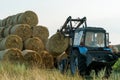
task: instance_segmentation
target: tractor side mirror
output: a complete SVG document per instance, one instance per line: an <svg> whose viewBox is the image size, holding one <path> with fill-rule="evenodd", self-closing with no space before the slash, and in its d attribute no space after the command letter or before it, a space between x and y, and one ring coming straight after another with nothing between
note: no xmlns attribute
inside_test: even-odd
<svg viewBox="0 0 120 80"><path fill-rule="evenodd" d="M110 46L108 45L112 42L109 41L109 33L106 33L106 46Z"/></svg>

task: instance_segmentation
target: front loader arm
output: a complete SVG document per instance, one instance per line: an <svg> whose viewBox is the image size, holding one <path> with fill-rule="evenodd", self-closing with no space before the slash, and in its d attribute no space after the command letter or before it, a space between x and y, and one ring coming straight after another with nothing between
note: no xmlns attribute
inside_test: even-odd
<svg viewBox="0 0 120 80"><path fill-rule="evenodd" d="M66 20L64 24L63 25L60 30L57 31L60 32L65 35L67 34L70 35L70 33L74 30L78 28L83 24L84 24L86 28L87 26L86 21L86 17L81 18L83 19L78 18L76 19L72 19L72 17L70 15ZM74 24L73 26L73 22L77 24L76 27Z"/></svg>

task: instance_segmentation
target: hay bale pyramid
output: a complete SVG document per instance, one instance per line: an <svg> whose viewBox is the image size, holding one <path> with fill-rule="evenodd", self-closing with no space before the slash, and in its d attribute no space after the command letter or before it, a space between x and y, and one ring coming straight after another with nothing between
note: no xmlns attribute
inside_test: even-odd
<svg viewBox="0 0 120 80"><path fill-rule="evenodd" d="M49 36L49 32L47 28L47 27L39 25L38 24L38 17L36 13L32 11L29 10L21 13L20 13L12 15L9 16L3 19L0 19L0 57L1 61L5 61L6 60L14 62L12 61L14 61L16 57L15 55L21 55L24 62L30 65L31 65L35 64L33 65L39 64L38 66L42 65L42 61L41 54L40 56L41 51L45 50L45 45L47 41ZM22 58L18 57L16 58L20 58L20 59ZM14 59L11 59L12 58Z"/></svg>
<svg viewBox="0 0 120 80"><path fill-rule="evenodd" d="M6 60L14 62L14 60L19 58L24 60L22 61L30 65L37 64L44 66L46 68L52 68L54 63L53 58L53 56L58 55L64 52L67 48L69 43L69 39L64 37L62 34L58 33L55 34L48 39L49 35L49 31L47 27L42 25L38 25L39 20L37 14L34 12L29 10L24 12L23 12L12 15L9 16L3 19L0 19L0 59L1 61ZM22 58L19 57L22 56Z"/></svg>

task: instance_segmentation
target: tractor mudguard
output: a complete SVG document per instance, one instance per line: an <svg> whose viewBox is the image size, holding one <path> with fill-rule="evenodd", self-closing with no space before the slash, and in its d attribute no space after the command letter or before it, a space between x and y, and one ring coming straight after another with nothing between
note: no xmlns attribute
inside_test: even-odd
<svg viewBox="0 0 120 80"><path fill-rule="evenodd" d="M80 47L78 48L80 53L81 54L85 56L86 56L88 49L87 48L82 46L83 47Z"/></svg>

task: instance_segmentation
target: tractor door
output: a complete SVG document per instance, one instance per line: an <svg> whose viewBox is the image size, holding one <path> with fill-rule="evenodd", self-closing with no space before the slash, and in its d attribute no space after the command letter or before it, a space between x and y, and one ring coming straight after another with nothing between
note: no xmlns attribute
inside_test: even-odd
<svg viewBox="0 0 120 80"><path fill-rule="evenodd" d="M82 38L83 34L83 31L75 31L73 44L73 47L77 47L80 46L80 45L83 41L83 36Z"/></svg>

